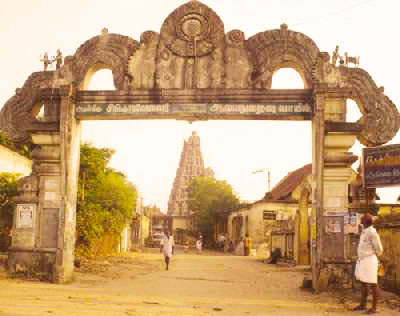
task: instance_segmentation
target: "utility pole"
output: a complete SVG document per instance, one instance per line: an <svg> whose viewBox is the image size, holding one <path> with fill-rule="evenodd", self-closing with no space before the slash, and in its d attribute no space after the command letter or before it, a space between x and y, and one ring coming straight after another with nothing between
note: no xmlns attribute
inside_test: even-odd
<svg viewBox="0 0 400 316"><path fill-rule="evenodd" d="M262 169L259 169L255 171L252 172L252 174L260 173L266 171L267 171L268 185L268 191L266 192L270 192L270 170L266 168Z"/></svg>

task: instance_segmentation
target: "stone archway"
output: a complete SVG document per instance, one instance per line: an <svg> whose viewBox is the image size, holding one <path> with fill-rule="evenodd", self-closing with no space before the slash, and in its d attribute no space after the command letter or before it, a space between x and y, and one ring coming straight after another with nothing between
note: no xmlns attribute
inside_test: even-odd
<svg viewBox="0 0 400 316"><path fill-rule="evenodd" d="M358 158L347 152L357 137L366 146L380 145L392 139L399 129L400 117L396 107L364 70L332 63L328 53L322 52L310 38L283 25L279 29L262 32L247 39L239 29L225 33L223 22L213 10L198 1L191 1L178 8L166 18L159 33L152 31L143 32L139 42L127 36L109 33L106 29L79 47L74 55L66 57L63 65L58 70L33 73L7 102L0 112L0 128L16 141L31 137L37 146L33 155L33 173L20 182L14 225L14 232L9 265L12 272L19 270L34 270L49 275L54 282L65 282L72 278L74 252L76 192L79 161L80 121L90 119L181 119L190 121L218 119L277 120L312 120L313 160L311 234L311 254L316 288L320 269L324 264L322 219L326 211L333 212L348 209L347 185L351 172L350 165ZM270 90L272 74L282 67L290 67L299 72L305 84L305 90ZM90 77L90 72L100 67L111 69L117 91L85 91L85 78ZM357 124L345 123L346 98L355 99L363 115ZM38 104L44 105L44 120L39 121L32 115ZM49 230L53 238L48 240Z"/></svg>

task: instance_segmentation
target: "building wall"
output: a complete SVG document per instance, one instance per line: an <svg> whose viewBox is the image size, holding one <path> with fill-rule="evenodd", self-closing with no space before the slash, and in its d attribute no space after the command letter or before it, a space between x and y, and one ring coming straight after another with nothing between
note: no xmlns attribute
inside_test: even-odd
<svg viewBox="0 0 400 316"><path fill-rule="evenodd" d="M32 161L24 157L1 145L0 146L0 173L5 172L13 173L17 173L21 174L25 176L31 174L32 165Z"/></svg>
<svg viewBox="0 0 400 316"><path fill-rule="evenodd" d="M146 216L141 216L141 220L142 222L141 226L142 232L141 239L141 245L144 245L145 239L147 239L150 235L150 218Z"/></svg>
<svg viewBox="0 0 400 316"><path fill-rule="evenodd" d="M264 220L263 217L264 211L274 211L278 214L278 218L294 219L298 205L294 203L257 202L248 208L236 211L231 213L228 218L228 239L234 241L237 245L245 236L248 233L253 243L253 247L256 251L257 255L261 257L270 257L270 245L271 233L273 230L278 228L280 220L275 221L273 220ZM235 235L234 222L235 222L234 218L242 215L243 221L242 228L240 232L239 241Z"/></svg>
<svg viewBox="0 0 400 316"><path fill-rule="evenodd" d="M177 229L182 229L187 230L191 229L191 222L190 218L184 217L174 217L176 216L172 217L172 229L174 233L176 230Z"/></svg>
<svg viewBox="0 0 400 316"><path fill-rule="evenodd" d="M121 252L125 252L131 249L131 240L130 236L131 232L131 229L129 225L127 225L122 231L120 235L120 242L118 247L118 251Z"/></svg>

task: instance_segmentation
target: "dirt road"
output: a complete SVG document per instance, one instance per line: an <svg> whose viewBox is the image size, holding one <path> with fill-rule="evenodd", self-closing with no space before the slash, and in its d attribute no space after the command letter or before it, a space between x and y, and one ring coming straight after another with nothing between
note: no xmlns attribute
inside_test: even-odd
<svg viewBox="0 0 400 316"><path fill-rule="evenodd" d="M47 315L67 316L80 315L135 315L139 316L150 315L181 315L185 316L198 315L289 315L356 315L362 313L350 312L349 308L355 306L355 302L345 301L331 294L316 295L300 289L304 272L303 268L283 268L265 264L253 257L224 256L213 253L204 253L200 255L179 253L174 257L169 271L165 271L161 255L157 253L142 253L116 258L109 258L106 262L102 262L102 272L88 272L88 267L76 273L75 281L71 284L63 285L48 284L43 282L9 279L3 273L0 279L0 315L14 316ZM380 310L380 315L398 315L399 311L384 305Z"/></svg>

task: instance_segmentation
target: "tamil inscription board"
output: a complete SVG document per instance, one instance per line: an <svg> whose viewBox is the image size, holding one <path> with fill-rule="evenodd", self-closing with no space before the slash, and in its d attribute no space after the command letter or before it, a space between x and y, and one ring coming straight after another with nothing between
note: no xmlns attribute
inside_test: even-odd
<svg viewBox="0 0 400 316"><path fill-rule="evenodd" d="M276 211L272 211L264 210L263 213L263 219L266 220L276 220Z"/></svg>
<svg viewBox="0 0 400 316"><path fill-rule="evenodd" d="M396 144L394 145L390 145L375 147L363 148L362 157L363 182L364 188L374 188L392 186L400 185L400 144Z"/></svg>
<svg viewBox="0 0 400 316"><path fill-rule="evenodd" d="M94 117L107 117L128 116L133 119L148 116L155 118L178 118L193 117L203 119L223 118L232 119L239 118L244 119L249 118L278 117L288 117L293 116L302 117L302 119L311 119L314 110L310 104L301 102L279 102L257 103L161 103L159 104L155 103L151 104L147 103L121 103L99 102L79 102L76 107L76 114L77 118Z"/></svg>

